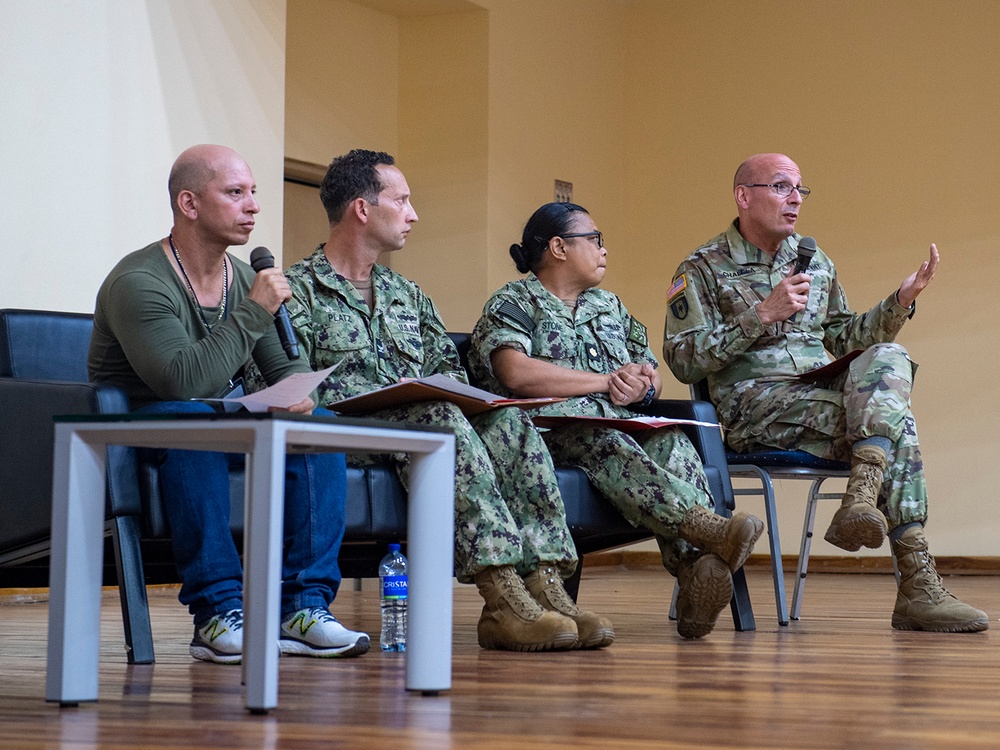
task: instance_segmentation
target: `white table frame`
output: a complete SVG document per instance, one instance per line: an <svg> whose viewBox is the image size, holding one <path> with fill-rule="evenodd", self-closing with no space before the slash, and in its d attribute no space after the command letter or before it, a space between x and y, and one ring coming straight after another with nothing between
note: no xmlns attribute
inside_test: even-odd
<svg viewBox="0 0 1000 750"><path fill-rule="evenodd" d="M408 511L409 609L406 689L431 694L451 688L454 471L454 436L450 433L344 423L330 419L286 418L274 415L269 418L227 418L57 421L55 427L50 598L46 700L67 705L98 699L101 586L103 565L106 447L112 445L157 448L201 449L246 454L244 557L244 675L247 709L259 714L277 706L279 620L285 452L315 452L321 450L411 453Z"/></svg>

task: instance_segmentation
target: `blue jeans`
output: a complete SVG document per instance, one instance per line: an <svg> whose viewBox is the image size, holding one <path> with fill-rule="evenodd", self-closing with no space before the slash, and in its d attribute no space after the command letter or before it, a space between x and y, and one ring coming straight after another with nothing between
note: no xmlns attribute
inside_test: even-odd
<svg viewBox="0 0 1000 750"><path fill-rule="evenodd" d="M171 535L174 560L182 583L179 600L188 607L198 627L217 614L242 607L242 566L230 529L229 468L242 468L245 456L215 452L166 449L139 449L139 460L158 466L160 490ZM291 454L286 457L281 607L282 616L307 607L327 607L333 600L342 580L337 559L345 527L346 472L344 454L323 453L306 455ZM136 413L157 414L180 414L215 413L209 405L198 402L159 402L140 409ZM331 414L319 408L317 414Z"/></svg>

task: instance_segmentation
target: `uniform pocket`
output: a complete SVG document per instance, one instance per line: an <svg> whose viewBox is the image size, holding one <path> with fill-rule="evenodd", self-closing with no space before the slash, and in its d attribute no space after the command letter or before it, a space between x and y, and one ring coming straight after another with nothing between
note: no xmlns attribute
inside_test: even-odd
<svg viewBox="0 0 1000 750"><path fill-rule="evenodd" d="M601 316L592 323L594 336L599 345L605 361L599 363L595 358L591 358L590 367L594 371L605 372L615 370L627 364L631 361L627 347L627 332L619 320L610 316Z"/></svg>

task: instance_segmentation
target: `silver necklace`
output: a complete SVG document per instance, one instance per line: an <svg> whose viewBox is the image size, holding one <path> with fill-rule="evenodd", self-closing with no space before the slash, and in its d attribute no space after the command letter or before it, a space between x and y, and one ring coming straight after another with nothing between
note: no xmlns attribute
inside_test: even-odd
<svg viewBox="0 0 1000 750"><path fill-rule="evenodd" d="M210 324L205 315L203 307L199 301L188 276L184 268L178 251L172 238L172 233L169 233L168 238L171 249L188 289L191 299L198 311L201 318L207 329L210 333L215 325L226 318L228 294L228 267L223 256L223 279L222 300L218 315L214 321Z"/></svg>

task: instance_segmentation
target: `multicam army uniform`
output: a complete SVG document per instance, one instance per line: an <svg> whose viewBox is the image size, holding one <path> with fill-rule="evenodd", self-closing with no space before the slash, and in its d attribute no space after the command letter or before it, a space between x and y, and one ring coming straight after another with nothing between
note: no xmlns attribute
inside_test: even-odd
<svg viewBox="0 0 1000 750"><path fill-rule="evenodd" d="M819 457L849 461L852 444L867 437L885 437L892 443L880 501L892 527L926 519L926 487L914 420L909 405L915 366L902 346L891 343L913 310L899 306L894 293L860 316L849 309L832 261L818 249L807 270L812 279L807 308L784 323L761 324L755 309L795 263L800 235L785 239L773 260L739 235L737 220L724 232L698 249L679 266L668 294L663 357L677 378L688 384L706 378L730 445L739 452L765 446L803 449ZM798 377L831 361L827 352L838 358L858 349L865 350L843 370L813 382Z"/></svg>
<svg viewBox="0 0 1000 750"><path fill-rule="evenodd" d="M468 419L451 403L431 402L383 410L370 415L381 419L451 427L456 435L455 523L456 527L456 576L464 582L471 582L477 572L491 566L512 565L522 576L536 569L540 561L555 563L566 577L576 569L576 552L565 521L565 513L550 457L536 429L520 408L497 409ZM334 271L320 246L312 256L294 265L287 273L294 294L288 308L306 359L315 370L341 363L318 390L322 406L395 383L402 378L423 377L439 373L467 383L458 355L432 302L414 283L378 264L372 270L374 306L373 312L349 281ZM408 458L404 454L390 456L405 487L408 483Z"/></svg>
<svg viewBox="0 0 1000 750"><path fill-rule="evenodd" d="M491 352L501 348L514 348L533 358L576 370L610 373L631 362L659 365L648 346L645 327L631 316L616 295L594 287L580 294L575 312L547 290L532 273L525 279L506 284L489 299L473 333L469 357L471 374L487 389L511 397L491 368ZM713 508L701 462L692 444L679 428L664 428L630 435L618 430L588 426L571 426L547 431L543 435L556 463L580 466L603 494L633 523L655 532L667 569L674 573L680 558L693 553L691 547L678 537L678 528L688 509L695 505ZM628 408L612 404L607 393L595 393L533 410L538 414L613 417L635 416Z"/></svg>

